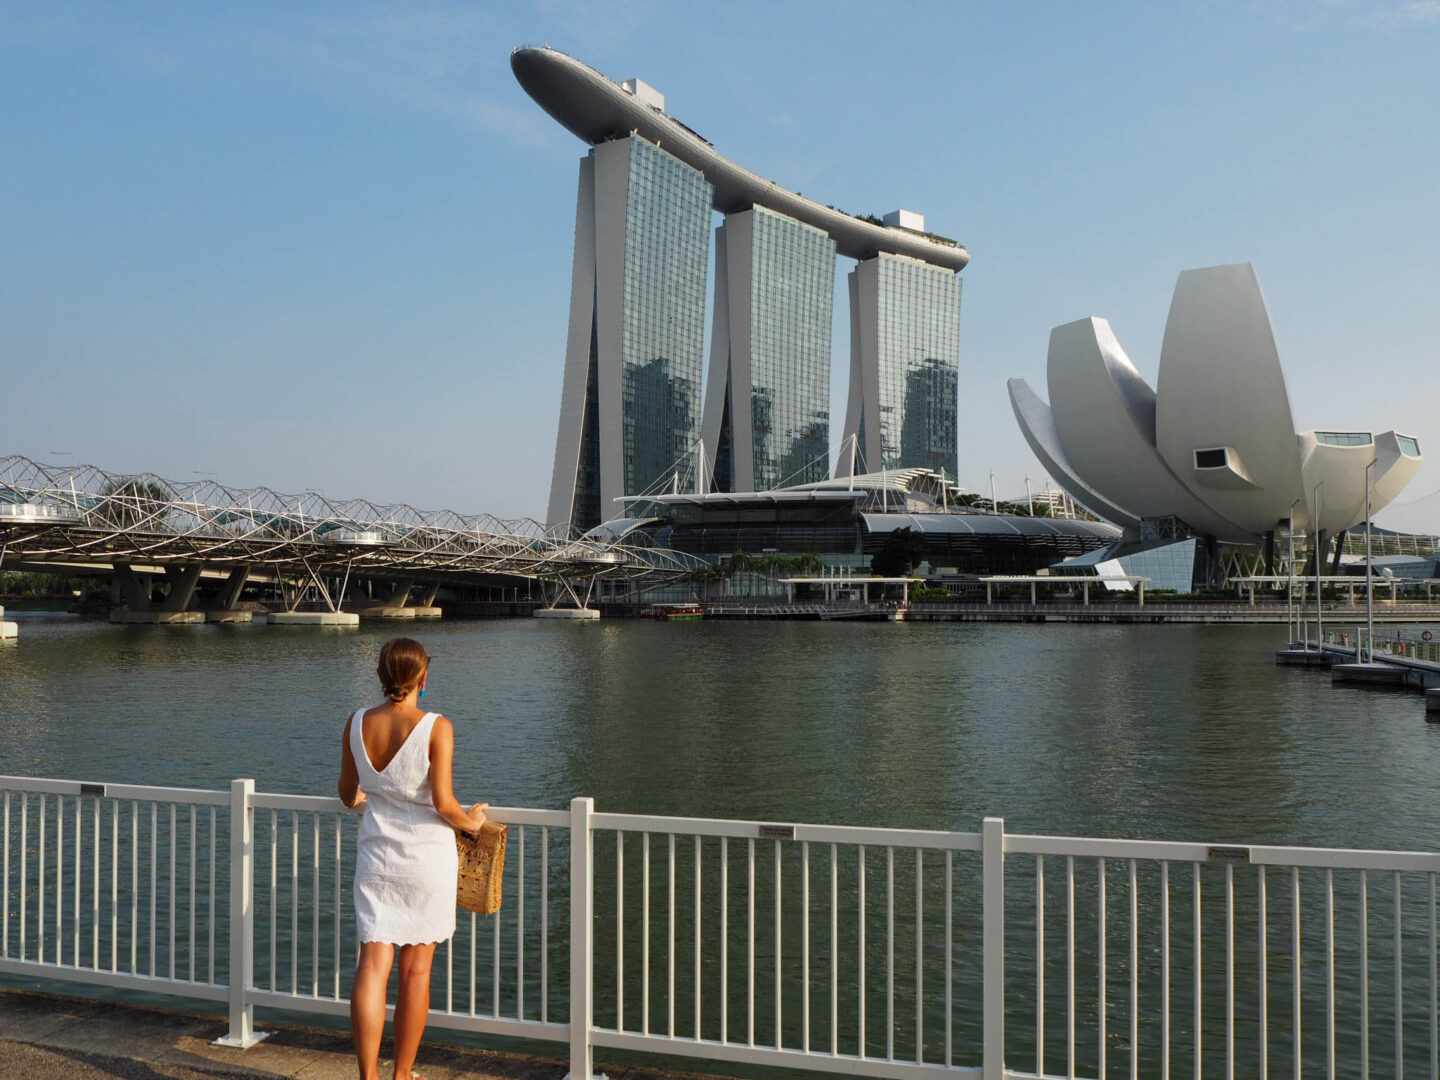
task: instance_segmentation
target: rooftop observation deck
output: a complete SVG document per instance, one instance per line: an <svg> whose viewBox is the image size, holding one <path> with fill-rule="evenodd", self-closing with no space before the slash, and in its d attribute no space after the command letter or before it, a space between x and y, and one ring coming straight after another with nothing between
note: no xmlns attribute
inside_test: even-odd
<svg viewBox="0 0 1440 1080"><path fill-rule="evenodd" d="M593 145L635 133L704 174L714 189L714 207L725 213L741 211L757 204L824 230L836 241L838 253L861 261L883 252L905 256L958 272L969 263L969 252L956 242L930 234L877 224L814 202L763 178L719 154L712 145L684 124L637 97L609 78L572 57L548 47L520 47L511 54L511 68L522 87L550 115L579 138Z"/></svg>

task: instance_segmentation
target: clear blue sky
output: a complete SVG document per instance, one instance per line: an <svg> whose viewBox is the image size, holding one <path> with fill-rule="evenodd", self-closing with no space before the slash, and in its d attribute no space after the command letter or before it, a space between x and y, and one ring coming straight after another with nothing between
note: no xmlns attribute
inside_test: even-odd
<svg viewBox="0 0 1440 1080"><path fill-rule="evenodd" d="M616 78L639 76L666 93L668 109L731 157L781 184L858 213L909 207L971 249L962 318L960 480L979 490L993 468L1002 498L1043 475L1015 428L1003 383L1018 374L1042 390L1049 327L1087 315L1107 316L1139 369L1153 381L1169 295L1182 268L1250 260L1267 294L1299 428L1399 429L1418 435L1431 458L1402 501L1440 489L1440 0L1199 4L623 3L554 0L508 5L469 3L0 3L0 452L192 479L196 477L511 516L543 514L550 477L563 362L577 162L585 148L525 97L508 70L513 45L548 42ZM849 349L838 302L833 421L842 418Z"/></svg>

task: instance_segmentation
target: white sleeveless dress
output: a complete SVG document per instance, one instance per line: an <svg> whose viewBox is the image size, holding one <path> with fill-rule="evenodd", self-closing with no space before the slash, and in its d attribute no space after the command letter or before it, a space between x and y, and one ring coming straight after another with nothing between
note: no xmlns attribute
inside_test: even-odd
<svg viewBox="0 0 1440 1080"><path fill-rule="evenodd" d="M352 716L350 738L361 790L368 796L359 833L354 884L354 903L359 941L400 945L439 942L452 938L456 927L457 850L454 829L435 811L431 796L429 742L437 713L426 713L383 771L374 769L364 745L362 730L364 708Z"/></svg>

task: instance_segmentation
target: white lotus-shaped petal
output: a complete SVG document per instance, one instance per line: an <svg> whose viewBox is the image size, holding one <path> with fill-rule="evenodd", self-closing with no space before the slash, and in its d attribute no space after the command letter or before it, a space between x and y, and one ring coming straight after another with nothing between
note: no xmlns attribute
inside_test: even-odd
<svg viewBox="0 0 1440 1080"><path fill-rule="evenodd" d="M1148 507L1170 506L1165 515L1179 517L1196 530L1207 534L1232 532L1238 527L1191 493L1156 450L1157 399L1122 349L1106 319L1087 318L1052 329L1047 370L1051 402L1064 402L1065 407L1055 410L1055 427L1075 472L1113 501L1147 509L1138 516L1153 516Z"/></svg>
<svg viewBox="0 0 1440 1080"><path fill-rule="evenodd" d="M1373 459L1371 513L1394 498L1418 469L1422 457L1415 439L1392 432L1373 438L1368 433L1294 432L1289 399L1266 307L1252 268L1247 264L1185 271L1178 280L1166 326L1155 391L1145 383L1104 319L1086 318L1053 329L1047 361L1049 407L1021 379L1008 382L1012 408L1032 450L1059 484L1097 515L1134 529L1143 518L1180 518L1199 536L1250 544L1294 515L1296 525L1309 528L1317 486L1321 494L1319 526L1331 534L1358 524L1365 514L1365 469Z"/></svg>
<svg viewBox="0 0 1440 1080"><path fill-rule="evenodd" d="M1166 324L1157 379L1157 446L1166 463L1194 489L1206 489L1207 501L1249 535L1260 535L1288 516L1290 504L1301 490L1301 477L1288 394L1264 300L1251 266L1244 264L1185 271L1179 276ZM1197 463L1197 451L1226 448L1226 466L1205 468Z"/></svg>
<svg viewBox="0 0 1440 1080"><path fill-rule="evenodd" d="M1111 502L1079 478L1067 459L1063 445L1056 430L1051 409L1022 379L1009 379L1007 385L1012 408L1031 448L1052 479L1078 503L1093 514L1122 526L1139 527L1139 517Z"/></svg>

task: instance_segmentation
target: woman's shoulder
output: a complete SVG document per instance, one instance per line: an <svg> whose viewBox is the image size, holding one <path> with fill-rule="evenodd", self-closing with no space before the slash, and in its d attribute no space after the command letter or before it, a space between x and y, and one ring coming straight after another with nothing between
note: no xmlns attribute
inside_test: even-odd
<svg viewBox="0 0 1440 1080"><path fill-rule="evenodd" d="M437 713L432 713L430 740L432 745L439 739L447 739L453 742L453 725L444 715Z"/></svg>

